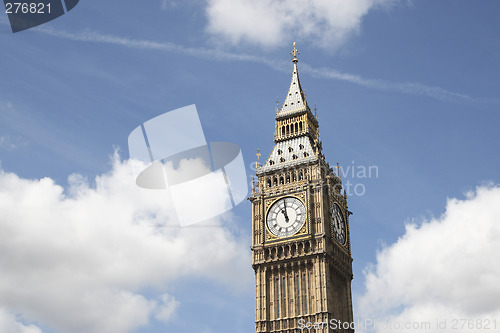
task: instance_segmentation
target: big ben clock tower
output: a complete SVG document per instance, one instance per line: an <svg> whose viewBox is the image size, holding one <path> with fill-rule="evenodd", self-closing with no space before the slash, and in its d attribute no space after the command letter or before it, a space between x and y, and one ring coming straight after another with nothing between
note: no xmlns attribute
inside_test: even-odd
<svg viewBox="0 0 500 333"><path fill-rule="evenodd" d="M254 187L250 199L252 203L252 262L255 273L256 301L256 332L302 332L306 328L312 328L316 332L353 332L351 328L343 329L353 321L351 290L352 268L349 227L349 213L345 192L341 194L342 182L325 160L318 130L318 120L309 107L299 80L297 52L295 45L292 54L293 71L290 87L281 108L276 110L276 124L273 150L265 163L257 168L257 183Z"/></svg>

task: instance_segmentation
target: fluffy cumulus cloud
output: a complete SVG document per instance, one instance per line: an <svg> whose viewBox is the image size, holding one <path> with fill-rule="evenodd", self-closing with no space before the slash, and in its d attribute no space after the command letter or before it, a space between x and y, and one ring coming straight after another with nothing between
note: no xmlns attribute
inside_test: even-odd
<svg viewBox="0 0 500 333"><path fill-rule="evenodd" d="M239 0L208 0L207 12L208 22L207 31L216 36L220 36L232 44L243 42L266 46L279 46L289 42L294 39L307 39L313 41L319 46L329 49L336 49L352 35L358 33L363 17L372 9L389 6L398 1L394 0L259 0L252 1Z"/></svg>
<svg viewBox="0 0 500 333"><path fill-rule="evenodd" d="M41 329L29 323L40 323L59 332L72 333L100 332L105 333L124 333L146 324L152 319L167 322L182 304L168 289L169 283L187 276L193 276L213 279L236 289L251 285L250 263L248 247L234 232L236 226L227 226L230 222L219 219L209 221L211 227L181 228L175 226L172 208L166 205L165 191L140 189L134 183L129 161L122 162L115 155L112 170L90 182L78 175L71 175L67 189L59 186L50 178L30 180L0 170L0 332L40 333ZM155 290L156 293L141 294L143 290Z"/></svg>
<svg viewBox="0 0 500 333"><path fill-rule="evenodd" d="M469 193L465 200L453 199L448 200L445 213L439 218L434 218L419 225L411 224L406 227L406 233L394 244L383 249L377 256L377 263L366 271L366 293L360 300L359 316L365 320L377 319L380 325L375 331L380 332L413 331L440 332L492 332L500 330L500 224L500 187L490 186L478 187L474 193Z"/></svg>

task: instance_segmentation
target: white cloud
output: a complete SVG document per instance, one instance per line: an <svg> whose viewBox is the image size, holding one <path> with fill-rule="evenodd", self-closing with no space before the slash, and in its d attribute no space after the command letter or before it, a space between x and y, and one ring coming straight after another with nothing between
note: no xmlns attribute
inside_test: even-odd
<svg viewBox="0 0 500 333"><path fill-rule="evenodd" d="M210 278L240 290L251 286L250 254L246 243L230 232L221 219L210 221L210 232L205 228L179 228L171 225L173 211L166 204L166 191L140 189L135 185L129 162L122 162L115 156L111 171L96 178L92 187L82 176L74 175L69 178L69 187L65 189L54 183L53 179L28 180L0 170L0 293L0 307L11 313L19 314L28 322L38 322L65 333L93 332L110 333L128 332L147 323L152 317L166 322L182 304L166 292L169 283L187 276ZM150 297L140 294L145 288L157 290L159 297ZM35 328L14 323L24 333ZM0 326L5 320L5 314L0 313Z"/></svg>
<svg viewBox="0 0 500 333"><path fill-rule="evenodd" d="M288 44L294 39L307 39L326 49L334 50L344 43L352 35L358 33L363 17L372 9L393 4L396 0L308 0L257 0L253 1L239 0L208 0L207 13L208 22L207 31L215 36L220 37L233 44L247 42L268 47Z"/></svg>
<svg viewBox="0 0 500 333"><path fill-rule="evenodd" d="M179 302L173 297L167 294L165 294L161 296L161 303L155 316L155 318L166 323L167 322L169 321L172 316L175 312L179 305Z"/></svg>
<svg viewBox="0 0 500 333"><path fill-rule="evenodd" d="M25 325L21 323L16 320L15 316L1 308L0 309L0 332L11 333L42 333L42 331L37 327L33 325Z"/></svg>
<svg viewBox="0 0 500 333"><path fill-rule="evenodd" d="M500 260L498 256L500 249L500 187L484 186L477 188L476 193L468 193L466 200L449 199L443 216L426 221L419 226L411 224L406 227L406 233L394 244L383 249L377 256L377 263L366 271L366 292L360 300L360 307L358 315L362 318L375 319L387 323L401 323L430 322L430 332L438 332L458 331L452 328L453 319L500 319ZM468 332L485 332L484 328L478 327L477 321ZM443 329L436 326L436 320L446 320L447 328ZM388 332L393 331L387 328L378 328L377 332Z"/></svg>

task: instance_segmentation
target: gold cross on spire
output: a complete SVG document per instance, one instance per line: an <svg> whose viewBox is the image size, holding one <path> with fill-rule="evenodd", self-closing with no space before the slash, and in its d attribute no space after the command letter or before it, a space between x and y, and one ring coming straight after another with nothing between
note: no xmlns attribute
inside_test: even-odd
<svg viewBox="0 0 500 333"><path fill-rule="evenodd" d="M289 53L293 55L293 60L296 60L297 58L297 54L300 54L298 50L296 48L296 42L293 42L293 50Z"/></svg>

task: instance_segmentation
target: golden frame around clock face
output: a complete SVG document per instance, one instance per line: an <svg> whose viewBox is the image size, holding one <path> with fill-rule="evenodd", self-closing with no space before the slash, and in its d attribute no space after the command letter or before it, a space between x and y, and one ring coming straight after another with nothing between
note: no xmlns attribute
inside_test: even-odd
<svg viewBox="0 0 500 333"><path fill-rule="evenodd" d="M266 216L266 225L269 231L275 236L282 238L292 236L298 232L306 222L306 208L304 204L300 199L291 196L287 196L281 198L273 203L269 209Z"/></svg>
<svg viewBox="0 0 500 333"><path fill-rule="evenodd" d="M298 193L290 194L272 198L265 199L265 209L264 213L265 219L263 225L265 236L265 241L270 242L284 241L290 237L294 238L307 235L309 231L309 217L306 192L300 192ZM286 221L283 210L285 202L287 206L286 214L287 212L288 222ZM284 215L279 217L281 224L278 224L278 215ZM282 228L287 228L286 230Z"/></svg>

